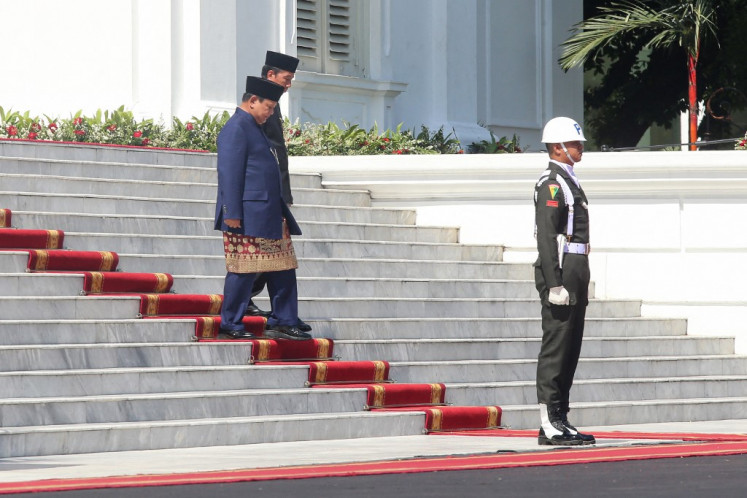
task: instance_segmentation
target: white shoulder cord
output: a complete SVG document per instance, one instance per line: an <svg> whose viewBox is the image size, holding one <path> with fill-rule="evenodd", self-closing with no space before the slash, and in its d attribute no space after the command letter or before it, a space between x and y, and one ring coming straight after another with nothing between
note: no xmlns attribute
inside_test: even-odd
<svg viewBox="0 0 747 498"><path fill-rule="evenodd" d="M558 244L559 262L560 269L562 268L563 256L563 238L570 243L573 234L574 212L574 200L573 195L566 181L561 176L556 175L556 180L561 188L568 211L566 233L565 237L561 234L558 235L557 246ZM534 200L536 205L537 199L537 193L538 187L548 180L552 170L547 169L543 174L538 181L535 190ZM535 223L534 235L536 240L537 234L537 227Z"/></svg>

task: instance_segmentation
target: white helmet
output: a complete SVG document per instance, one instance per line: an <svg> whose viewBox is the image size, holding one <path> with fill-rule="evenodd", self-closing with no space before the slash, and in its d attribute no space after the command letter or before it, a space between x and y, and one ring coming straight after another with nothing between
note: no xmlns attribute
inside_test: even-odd
<svg viewBox="0 0 747 498"><path fill-rule="evenodd" d="M586 141L581 127L577 122L570 118L566 117L555 117L547 122L543 130L541 142L546 144L551 143L560 143L576 141Z"/></svg>

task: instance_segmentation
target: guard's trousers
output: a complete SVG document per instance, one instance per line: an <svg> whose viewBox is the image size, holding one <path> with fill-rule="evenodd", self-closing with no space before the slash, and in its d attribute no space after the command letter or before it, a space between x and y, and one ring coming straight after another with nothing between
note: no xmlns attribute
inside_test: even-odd
<svg viewBox="0 0 747 498"><path fill-rule="evenodd" d="M588 287L590 278L587 255L566 254L564 259L563 274L563 285L570 294L570 305L551 305L547 298L549 293L540 268L535 269L535 281L542 300L541 314L543 334L541 347L538 359L536 383L538 403L557 406L567 411L570 393L581 350L586 309L588 302Z"/></svg>
<svg viewBox="0 0 747 498"><path fill-rule="evenodd" d="M281 325L294 326L298 324L298 300L296 276L295 268L283 271L267 272L260 274L266 279L269 296L271 301L272 313L268 319L267 325ZM258 273L236 273L228 272L225 279L223 301L221 312L221 328L233 330L244 330L242 319L246 311L247 306L252 297L252 288Z"/></svg>

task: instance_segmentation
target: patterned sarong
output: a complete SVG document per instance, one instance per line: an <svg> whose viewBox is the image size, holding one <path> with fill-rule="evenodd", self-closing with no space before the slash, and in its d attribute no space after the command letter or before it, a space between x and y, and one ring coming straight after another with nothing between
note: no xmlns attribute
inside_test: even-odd
<svg viewBox="0 0 747 498"><path fill-rule="evenodd" d="M223 231L224 250L226 258L226 271L234 273L255 273L279 271L298 268L298 264L287 225L284 219L283 224L283 238L279 240L247 236Z"/></svg>

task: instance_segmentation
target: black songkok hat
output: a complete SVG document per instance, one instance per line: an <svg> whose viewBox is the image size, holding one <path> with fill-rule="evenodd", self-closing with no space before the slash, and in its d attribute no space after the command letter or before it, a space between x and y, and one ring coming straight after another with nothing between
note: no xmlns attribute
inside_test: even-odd
<svg viewBox="0 0 747 498"><path fill-rule="evenodd" d="M245 92L267 99L278 102L284 92L284 87L273 82L265 79L253 76L247 76L246 83L246 88Z"/></svg>
<svg viewBox="0 0 747 498"><path fill-rule="evenodd" d="M277 68L283 70L295 73L300 60L295 57L272 51L266 51L265 65Z"/></svg>

